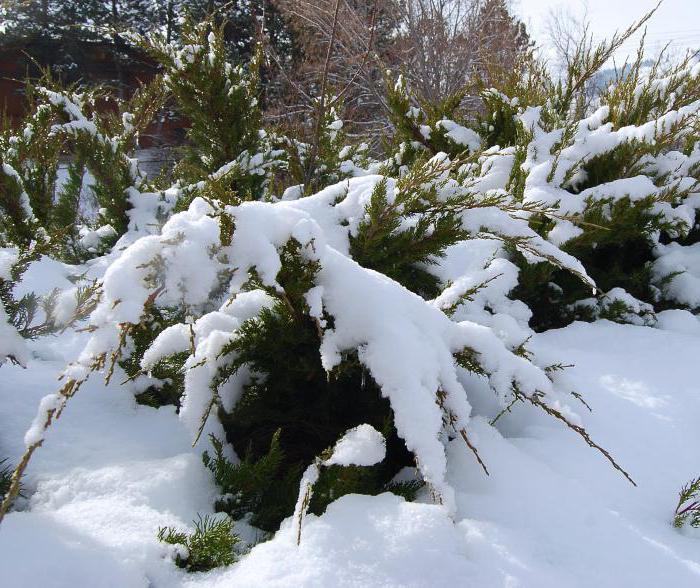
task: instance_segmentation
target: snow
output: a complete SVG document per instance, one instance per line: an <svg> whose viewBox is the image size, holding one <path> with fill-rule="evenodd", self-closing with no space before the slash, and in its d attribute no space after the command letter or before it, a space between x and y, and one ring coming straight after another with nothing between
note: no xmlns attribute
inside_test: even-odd
<svg viewBox="0 0 700 588"><path fill-rule="evenodd" d="M23 188L24 184L21 177L15 169L7 163L3 163L1 167L3 173L8 176L13 178L13 179L20 190L20 205L24 214L28 220L34 219L34 213L32 209L29 197Z"/></svg>
<svg viewBox="0 0 700 588"><path fill-rule="evenodd" d="M673 242L666 245L657 245L655 252L657 258L653 265L653 272L656 279L661 280L670 275L676 274L666 288L668 294L671 298L692 308L700 306L700 243L684 246Z"/></svg>
<svg viewBox="0 0 700 588"><path fill-rule="evenodd" d="M26 365L28 358L28 352L25 342L15 329L9 322L7 314L4 308L0 304L0 365L2 365L8 357L22 365Z"/></svg>
<svg viewBox="0 0 700 588"><path fill-rule="evenodd" d="M700 335L697 318L685 310L658 313L656 329L600 321L536 335L527 328L530 310L506 296L517 282L517 268L506 259L496 233L528 239L532 250L586 276L578 262L531 232L526 220L491 207L467 210L462 222L476 237L451 247L434 270L445 289L429 303L378 273L363 268L349 258L349 236L356 232L379 176L352 178L308 198L227 207L237 226L231 243L221 243L217 215L222 212L199 198L158 230L129 236L108 257L88 265L90 277L104 276L103 300L89 321L96 330L30 342L21 358L28 369L3 364L0 388L0 454L16 462L26 445L44 440L24 479L28 496L0 527L0 565L11 586L222 586L226 585L521 586L696 586L700 578L697 534L676 531L670 524L678 488L699 472L692 448L699 442L700 399L693 385ZM342 497L321 516L290 517L273 539L259 544L232 567L189 575L175 567L156 535L159 526L190 528L197 515L211 513L217 491L191 440L201 431L222 434L216 418L208 418L216 369L231 359L219 355L241 324L275 302L269 292L242 289L253 267L264 285L278 288L279 249L295 237L306 259L320 263L314 286L305 294L310 313L324 329L320 357L330 371L344 351L354 349L392 404L399 434L416 454L418 468L429 485L416 504L392 495ZM162 332L142 360L146 371L173 352L191 352L185 366L186 391L180 414L167 407L158 410L134 404L139 382L119 386L125 375L118 372L106 389L97 378L87 380L53 428L42 430L48 411L58 406L56 375L72 360L67 376L83 380L94 357L113 348L120 337L115 324L138 320L148 300L164 306L185 304L194 316ZM489 423L507 404L515 380L526 395L538 392L609 451L639 484L635 489L572 432L545 415L519 402L492 427ZM360 426L338 442L329 461L312 465L301 484L301 495L326 464L373 463L383 455L384 444L378 432ZM44 258L31 265L16 292L70 290L78 269ZM486 476L460 437L448 441L435 391L444 391L444 407L468 433L492 475ZM244 368L217 391L224 409L233 408L250 373ZM466 346L478 353L487 375L483 378L455 366L452 355ZM646 309L622 290L607 293L641 312ZM209 296L226 270L233 270L220 298ZM575 364L549 379L542 368L557 363ZM510 351L527 341L533 362ZM594 411L589 413L568 391L580 392ZM13 251L3 251L4 268L13 261ZM395 182L387 181L388 199L395 198ZM299 546L297 520L304 525Z"/></svg>
<svg viewBox="0 0 700 588"><path fill-rule="evenodd" d="M79 244L87 250L90 251L96 251L101 242L106 239L117 237L118 235L114 228L110 225L104 225L95 230L91 230L84 226L80 232Z"/></svg>
<svg viewBox="0 0 700 588"><path fill-rule="evenodd" d="M561 219L547 241L528 227L527 216L490 206L466 210L461 223L475 237L451 247L433 271L445 288L429 304L382 275L360 267L349 256L351 234L355 236L380 175L351 178L305 199L291 193L275 203L253 202L220 210L200 199L162 224L181 187L158 194L133 193L130 229L110 255L89 264L88 276L104 279L102 302L90 320L95 331L25 344L11 333L0 340L27 369L4 364L0 418L0 453L16 462L25 446L45 440L26 477L29 498L7 517L0 533L0 557L13 585L117 585L121 586L320 585L452 586L456 583L483 586L616 586L629 580L636 585L696 586L700 565L694 537L669 526L677 490L698 471L690 447L697 443L698 396L692 387L700 330L696 316L681 310L658 313L656 329L599 322L536 335L526 326L531 313L523 303L507 298L519 276L497 237L521 240L530 259L550 259L592 284L581 264L557 248L579 229ZM190 576L174 567L156 536L158 526L190 527L197 514L210 513L217 492L191 440L201 432L222 432L210 413L215 371L229 360L219 354L244 322L275 302L267 292L243 289L252 268L266 287L278 288L279 249L294 237L306 259L320 263L315 285L304 296L323 333L320 354L325 367L331 371L344 351L354 350L391 402L399 434L416 454L420 472L442 504L434 505L428 491L413 505L393 495L342 497L321 516L303 516L303 538L296 544L303 503L272 540L259 544L234 567ZM152 409L134 404L138 381L120 388L121 374L106 388L89 379L55 426L44 432L47 414L62 405L54 378L68 361L75 362L65 375L83 380L94 358L116 346L119 324L138 321L148 300L163 306L184 305L194 316L161 332L142 359L144 372L172 353L188 352L182 410ZM547 181L552 158L539 162L532 156L525 197L559 202L560 212L579 211L583 198L640 198L659 189L643 177L630 178L574 195ZM508 402L514 380L525 393L544 392L552 405L582 426L630 472L640 487L635 489L570 431L520 402L494 426L488 424ZM330 459L310 466L301 484L301 499L322 467L335 464L372 464L384 457L384 441L376 430L361 425L339 440ZM694 246L658 245L654 273L660 281L668 272L684 271L669 284L670 294L689 304L696 303L698 264ZM14 294L60 290L69 298L79 269L43 257L29 268ZM515 158L512 150L493 149L480 157L481 175L468 189L501 195ZM487 477L460 438L445 443L444 414L436 405L436 390L444 391L445 408L472 440L492 474ZM216 391L224 408L230 411L251 375L245 367ZM478 352L487 376L479 377L455 366L452 354L466 347ZM581 133L600 133L598 151L614 143L602 109L580 126ZM680 181L691 165L690 158L669 155L654 164ZM537 131L538 112L522 114L535 131L539 154L558 137ZM217 216L224 212L234 219L236 228L231 243L221 243ZM617 288L602 299L624 301L635 314L650 309ZM549 380L541 367L561 362L576 364ZM210 299L223 272L233 271L220 299ZM1 250L3 277L16 258L15 251ZM534 363L510 352L527 341ZM30 540L38 531L47 557L39 557ZM593 413L566 394L580 390ZM388 202L396 198L396 181L387 179ZM583 153L576 142L565 155L572 161ZM448 183L440 186L446 196L461 188ZM254 156L244 162L248 168L265 164ZM442 123L448 134L463 128Z"/></svg>
<svg viewBox="0 0 700 588"><path fill-rule="evenodd" d="M613 128L609 107L603 103L582 120L548 124L545 107L522 107L503 94L530 140L523 160L514 148L493 147L461 167L469 178L457 181L446 172L447 154L434 154L425 184L443 204L466 198L458 220L468 236L423 268L438 278L440 293L429 302L381 273L363 267L351 257L351 242L367 218L367 206L381 182L388 205L402 207L402 181L376 174L380 161L362 169L347 159L341 168L353 177L305 197L299 185L278 196L229 206L197 195L206 184L233 172L266 177L281 152L242 153L200 183L144 194L136 160L123 157L131 173L129 230L106 255L78 267L43 257L31 264L12 295L56 293L58 320L69 318L75 307L76 280L100 280L101 301L81 328L33 341L22 341L0 306L0 456L16 464L25 449L42 444L23 479L25 493L0 526L0 568L8 586L431 586L538 587L700 586L700 532L671 526L677 492L686 481L697 476L700 408L695 365L700 347L700 302L700 247L647 235L656 257L650 267L658 296L688 308L660 312L618 287L600 295L581 262L559 247L582 232L569 218L591 204L654 199L651 210L673 225L672 238L695 225L700 195L692 177L700 159L700 148L645 156L635 174L578 191L586 180L584 164L632 141L653 144L664 134L679 144L700 112L700 99L674 110L669 95L659 117L638 127ZM210 432L224 438L217 407L231 412L251 378L266 377L245 364L221 381L221 371L238 358L229 349L246 323L285 299L278 277L288 245L315 271L303 299L318 328L320 361L329 376L353 352L389 402L398 435L415 457L416 475L426 484L414 504L392 494L342 496L319 517L305 512L322 467L378 464L387 452L383 435L366 423L350 430L304 471L294 512L271 539L255 545L235 565L193 575L173 566L172 549L155 538L160 525L189 529L198 515L211 514L218 492L200 458ZM507 246L518 248L528 262L547 261L577 276L596 297L575 302L597 317L623 306L625 325L600 320L536 334L527 326L532 313L522 301L509 299L520 274ZM161 331L142 356L142 375L130 382L118 366L107 385L90 375L131 344L128 333L150 307L182 310L182 321ZM133 398L148 384L161 385L150 373L159 361L184 352L184 391L179 409L140 407ZM83 113L81 94L43 93L70 120L51 132L86 133L116 150L119 138L104 137ZM426 140L438 129L451 141L477 154L482 142L477 133L446 118L428 127L423 112L409 110ZM570 429L586 431L636 481L632 485ZM107 225L81 230L81 246L94 252L115 230ZM192 45L171 52L177 68L204 57L206 46ZM18 253L0 248L0 279L7 280ZM554 226L540 235L530 223L533 214L550 216ZM469 372L455 360L460 354L475 358L480 368ZM181 194L193 196L189 209L171 214ZM511 194L513 172L523 173L521 194ZM406 216L395 230L411 230L419 218ZM343 122L336 117L328 127L334 139ZM22 181L16 170L3 163L2 172ZM123 116L124 132L131 132L132 117ZM242 521L239 532L251 537L251 526ZM673 83L659 80L661 95ZM31 218L27 194L20 200Z"/></svg>
<svg viewBox="0 0 700 588"><path fill-rule="evenodd" d="M10 248L0 248L0 279L5 280L11 280L11 274L12 266L17 263L19 257L16 249Z"/></svg>
<svg viewBox="0 0 700 588"><path fill-rule="evenodd" d="M136 404L130 391L117 385L105 389L100 381L89 382L67 409L56 427L50 429L41 452L37 452L24 483L31 497L25 503L26 511L13 513L4 520L0 534L0 564L4 585L20 588L35 586L147 586L149 578L158 585L167 586L179 584L177 568L163 558L166 552L156 538L158 527L168 525L191 527L197 513L210 513L216 492L210 477L203 467L199 453L192 450L188 435L171 408L156 410ZM56 378L68 358L84 345L84 336L70 335L43 343L31 342L34 357L26 370L8 364L2 367L0 415L0 452L15 462L22 450L22 435L32 418L42 394L56 388ZM38 354L51 359L37 359Z"/></svg>
<svg viewBox="0 0 700 588"><path fill-rule="evenodd" d="M290 527L283 528L273 541L259 545L244 559L228 571L211 573L201 578L191 578L186 587L265 586L275 587L294 586L378 586L392 587L413 586L451 586L464 581L472 575L474 566L466 557L465 542L459 531L437 506L408 503L390 493L374 497L348 495L331 504L321 518L308 514L301 543L297 547L295 534Z"/></svg>
<svg viewBox="0 0 700 588"><path fill-rule="evenodd" d="M620 318L626 323L630 324L655 326L657 319L652 305L639 300L634 297L622 288L616 287L596 298L591 298L578 301L572 305L575 308L586 307L591 310L594 317L605 316L605 312L611 309L612 304L617 303L619 312L619 306L624 306Z"/></svg>
<svg viewBox="0 0 700 588"><path fill-rule="evenodd" d="M16 299L20 299L25 295L32 293L42 296L48 295L56 288L60 293L56 300L63 305L69 301L63 296L66 291L74 292L74 285L68 278L75 273L75 268L42 255L39 259L29 264L20 281L12 288L12 294ZM25 367L29 358L29 349L24 340L9 322L5 308L0 305L0 366L8 357ZM16 249L8 248L0 248L0 280L12 280L11 271L13 266L19 259L19 255ZM44 317L44 310L40 308L37 312L37 318L42 321Z"/></svg>
<svg viewBox="0 0 700 588"><path fill-rule="evenodd" d="M14 296L18 298L26 294L33 292L38 295L42 296L47 294L57 287L60 290L70 289L74 287L74 283L70 279L71 276L75 276L80 271L74 267L55 260L47 256L43 256L38 260L30 264L28 268L24 273L21 280L15 287L13 291Z"/></svg>
<svg viewBox="0 0 700 588"><path fill-rule="evenodd" d="M493 427L487 423L503 408L493 389L504 397L514 377L528 390L551 390L550 380L523 358L514 359L507 350L529 336L527 309L505 298L518 272L498 255L499 241L478 238L449 250L439 275L461 293L483 278L492 280L449 319L438 308L455 299L451 290L430 305L377 273L364 270L327 242L346 243L332 231L324 246L323 224L330 222L332 196L286 203L281 221L263 212L277 205L245 206L233 211L243 232L257 227L262 248L244 248L235 261L270 268L265 278L273 282L276 251L263 246L296 235L322 263L317 285L307 298L315 316L334 315L334 330L326 330L322 350L330 368L338 350L359 346L361 359L393 402L400 433L418 454L424 477L443 495L444 505L433 505L427 492L414 504L392 495L342 497L322 515L304 517L302 539L298 547L294 517L271 540L258 545L235 566L192 576L176 568L156 539L158 526L190 527L198 513L210 513L217 492L191 441L209 396L189 394L196 389L209 393L210 367L194 367L206 355L215 364L218 352L240 323L272 303L272 297L259 290L241 292L193 322L164 331L144 359L146 369L171 351L189 350L193 332L196 351L189 365L188 395L181 413L135 405L130 388L90 379L46 437L24 480L30 497L5 519L0 530L0 564L10 586L258 586L351 586L597 586L696 586L700 578L697 536L675 530L670 524L677 490L698 471L692 450L699 440L700 399L693 383L700 336L697 319L685 310L659 313L659 329L607 323L581 324L533 336L527 346L542 366L562 361L576 365L556 376L557 389L581 391L594 412L580 407L575 418L632 474L639 488L632 487L574 434L520 403ZM55 379L65 363L80 356L89 334L66 333L59 338L29 343L28 370L2 365L0 451L16 462L23 449L26 429L54 405ZM459 438L449 442L446 452L437 437L442 425L432 392L438 384L451 395L451 409L461 416L491 473L487 478ZM360 426L338 442L328 463L374 463L384 452L378 432ZM207 208L196 202L193 209L170 221L185 238L206 239ZM491 382L452 366L451 353L466 343L482 353ZM120 281L138 269L126 252L121 269L105 276L112 296L148 296L150 292ZM40 291L68 283L69 267L42 259L44 273L26 278ZM344 209L356 211L372 180L360 179ZM152 235L132 245L135 256L144 247L169 244ZM34 426L24 443L38 441L44 432ZM623 292L612 292L615 297L633 303Z"/></svg>
<svg viewBox="0 0 700 588"><path fill-rule="evenodd" d="M478 303L492 305L493 312L463 310L457 322L441 311L443 301L432 305L381 274L365 269L349 257L349 236L356 232L375 187L384 178L372 174L342 182L301 200L244 203L221 210L201 198L195 198L187 211L171 216L159 233L143 236L121 251L115 248L114 259L104 274L102 300L90 319L92 335L76 362L64 372L70 381L83 382L100 356L107 356L118 346L124 324L138 323L147 303L191 309L198 317L192 326L173 327L161 333L145 356L142 368L148 370L168 352L191 351L185 363L185 388L179 416L196 440L219 425L209 417L217 398L227 407L234 406L250 373L240 370L223 384L214 386L218 371L235 359L221 351L237 337L238 328L247 317L237 317L228 302L242 295L253 271L263 285L279 290L276 277L281 267L280 251L291 238L299 244L301 257L318 264L315 287L307 293L308 308L324 333L319 350L323 367L330 373L338 364L344 352L355 351L392 405L397 430L415 456L421 473L448 511L454 512L454 492L444 478L447 466L441 432L447 420L458 434L466 436L471 410L466 392L458 380L454 354L468 349L476 354L502 404L508 404L514 382L524 394L542 394L575 421L575 414L559 402L552 384L543 369L511 351L530 336L522 324L528 319L521 303L505 300L515 283L516 270L509 261L493 258L486 273L455 276L458 290L452 301L481 281L494 280L490 292L483 291ZM466 229L487 239L518 238L532 259L549 259L592 284L580 262L540 237L519 217L490 206L466 210L462 219ZM220 243L219 217L228 214L236 228L229 243ZM390 202L396 198L396 181L386 179L387 197ZM461 187L438 178L446 197ZM333 328L325 328L324 312L333 317ZM211 299L212 291L225 292L221 300ZM436 165L447 160L443 153L435 157ZM438 407L436 400L439 391L443 395ZM499 286L494 281L506 274Z"/></svg>
<svg viewBox="0 0 700 588"><path fill-rule="evenodd" d="M700 334L700 321L698 317L685 310L675 309L671 309L656 314L657 321L656 326L661 329L696 335Z"/></svg>
<svg viewBox="0 0 700 588"><path fill-rule="evenodd" d="M447 119L444 119L437 122L436 126L445 130L445 136L457 144L466 147L472 152L478 150L481 145L481 139L478 134L474 131Z"/></svg>
<svg viewBox="0 0 700 588"><path fill-rule="evenodd" d="M331 457L323 462L325 466L337 465L346 466L352 465L369 466L378 463L384 459L386 451L384 437L375 429L371 425L363 424L348 431L335 445Z"/></svg>
<svg viewBox="0 0 700 588"><path fill-rule="evenodd" d="M233 567L188 575L174 566L155 538L158 526L173 525L187 529L198 513L210 513L216 491L173 408L156 409L135 405L130 393L119 386L88 382L74 399L34 460L25 483L32 493L24 511L9 513L0 529L0 561L6 586L181 586L210 588L220 586L456 586L617 587L621 585L695 587L700 580L699 536L674 530L670 521L680 485L697 475L697 458L691 448L699 442L700 399L694 381L700 338L695 317L675 311L669 327L660 329L608 323L578 324L534 336L529 346L542 358L562 358L576 365L560 375L583 394L594 412L580 411L585 426L631 473L639 485L634 489L573 434L521 404L492 427L486 422L499 409L486 385L464 372L460 377L468 387L475 414L471 431L492 474L486 478L458 439L448 446L448 478L456 493L457 511L453 521L439 505L409 502L388 493L374 497L349 495L331 504L323 516L306 515L300 546L289 519L274 539L260 544ZM44 391L53 389L63 360L78 352L82 343L72 335L33 347L52 360L32 359L27 370L5 364L2 368L0 449L13 460L22 452L22 436Z"/></svg>

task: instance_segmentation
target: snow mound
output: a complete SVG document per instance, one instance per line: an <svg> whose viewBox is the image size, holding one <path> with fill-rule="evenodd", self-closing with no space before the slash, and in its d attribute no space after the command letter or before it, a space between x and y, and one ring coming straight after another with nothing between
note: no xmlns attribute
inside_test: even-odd
<svg viewBox="0 0 700 588"><path fill-rule="evenodd" d="M268 586L383 586L387 587L422 586L451 586L472 574L474 567L465 556L465 542L443 509L433 505L408 503L399 497L388 493L377 496L346 495L331 504L322 517L307 516L302 543L297 547L295 531L288 525L282 528L273 540L256 546L249 555L229 570L212 572L205 576L189 580L185 586L208 588Z"/></svg>
<svg viewBox="0 0 700 588"><path fill-rule="evenodd" d="M335 465L348 466L352 465L365 466L374 465L384 459L386 451L384 437L370 425L364 424L350 430L336 443L331 457L323 463L327 466Z"/></svg>

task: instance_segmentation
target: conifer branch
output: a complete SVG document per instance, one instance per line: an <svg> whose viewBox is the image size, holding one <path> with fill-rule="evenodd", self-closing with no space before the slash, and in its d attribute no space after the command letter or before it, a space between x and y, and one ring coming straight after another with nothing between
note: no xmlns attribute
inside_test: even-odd
<svg viewBox="0 0 700 588"><path fill-rule="evenodd" d="M21 479L35 451L43 445L45 433L54 421L60 417L69 399L73 397L84 381L71 379L67 381L58 393L58 399L56 404L45 412L44 419L40 430L36 432L36 440L29 444L22 455L20 460L12 474L10 487L5 497L0 505L0 524L20 491Z"/></svg>
<svg viewBox="0 0 700 588"><path fill-rule="evenodd" d="M564 423L570 429L577 433L591 448L595 449L603 455L617 471L621 473L633 486L637 486L636 482L632 479L628 472L619 465L608 451L593 441L586 429L572 422L558 410L550 406L542 401L540 392L529 395L522 392L515 387L516 393L534 405L540 408L548 414Z"/></svg>
<svg viewBox="0 0 700 588"><path fill-rule="evenodd" d="M490 475L488 470L485 464L481 458L478 451L472 442L470 441L464 428L460 428L459 432L465 443L475 456L479 464L487 476Z"/></svg>
<svg viewBox="0 0 700 588"><path fill-rule="evenodd" d="M27 447L18 464L14 470L10 479L10 485L0 506L0 525L4 517L21 491L21 479L35 450L43 444L43 438Z"/></svg>

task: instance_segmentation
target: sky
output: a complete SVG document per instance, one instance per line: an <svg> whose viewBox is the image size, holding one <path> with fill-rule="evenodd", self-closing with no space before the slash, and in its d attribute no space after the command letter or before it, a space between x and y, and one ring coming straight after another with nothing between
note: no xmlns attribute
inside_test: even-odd
<svg viewBox="0 0 700 588"><path fill-rule="evenodd" d="M551 10L560 7L580 16L586 8L592 31L596 40L610 37L618 30L623 30L653 8L659 0L513 0L513 9L527 25L530 32L540 45L547 45L547 39L545 23ZM647 52L652 56L670 41L672 50L682 51L687 48L700 49L700 0L666 0L647 24ZM625 57L636 53L640 34L637 34L624 45L615 56L615 61L624 61Z"/></svg>

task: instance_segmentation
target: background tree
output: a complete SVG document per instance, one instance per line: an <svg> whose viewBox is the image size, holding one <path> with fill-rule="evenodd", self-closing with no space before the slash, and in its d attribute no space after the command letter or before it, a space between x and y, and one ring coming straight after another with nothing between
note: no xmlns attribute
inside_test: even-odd
<svg viewBox="0 0 700 588"><path fill-rule="evenodd" d="M296 32L302 56L302 67L293 75L285 75L290 88L285 106L293 106L282 113L280 109L272 114L286 119L301 114L305 119L312 108L310 99L318 94L325 69L330 87L343 92L345 108L344 117L350 122L349 134L391 129L389 114L391 110L385 90L385 74L388 69L405 76L418 97L436 103L470 86L475 95L481 85L499 66L512 65L531 45L525 26L511 14L506 0L338 0L277 0L277 4ZM333 47L327 60L327 50L332 41ZM334 28L334 21L343 24Z"/></svg>

